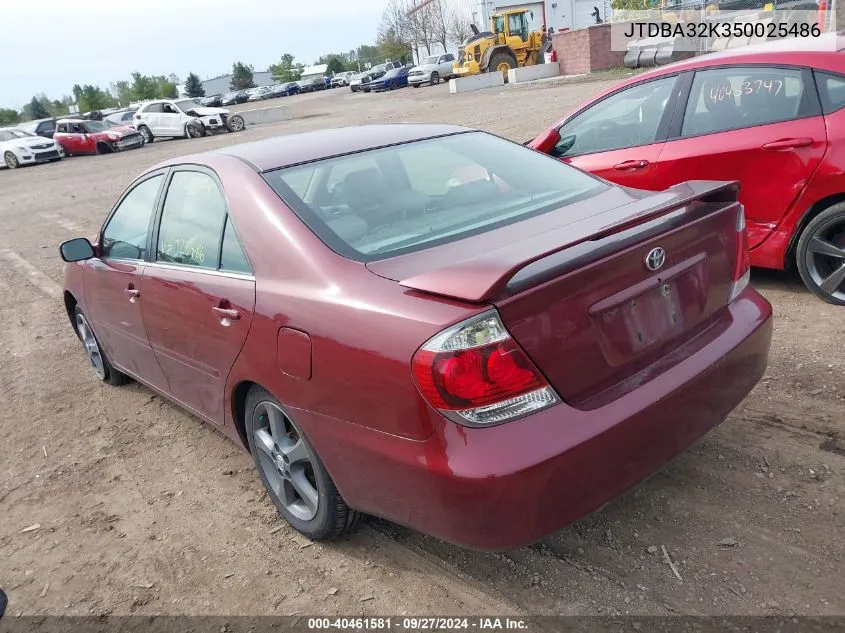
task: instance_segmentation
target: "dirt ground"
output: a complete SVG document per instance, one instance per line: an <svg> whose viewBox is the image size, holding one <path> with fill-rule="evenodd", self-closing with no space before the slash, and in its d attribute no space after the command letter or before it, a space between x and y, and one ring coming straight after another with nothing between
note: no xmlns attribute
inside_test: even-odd
<svg viewBox="0 0 845 633"><path fill-rule="evenodd" d="M0 386L3 407L0 425L0 584L10 595L9 615L24 614L590 614L845 614L845 561L845 311L816 300L788 274L756 271L752 282L775 305L776 321L768 373L748 399L719 427L665 469L597 513L535 545L501 554L471 552L373 518L366 520L356 535L334 544L309 544L285 525L266 498L249 456L209 427L138 385L112 389L96 381L70 328L59 297L63 269L56 248L63 239L95 233L118 194L143 169L166 158L264 137L323 127L384 122L449 122L479 127L518 141L526 141L572 106L609 84L607 76L596 81L540 84L452 96L444 86L376 95L353 94L344 89L283 100L297 118L286 122L193 141L159 141L140 150L109 156L71 158L56 164L0 172ZM676 565L681 581L663 560L662 545Z"/></svg>

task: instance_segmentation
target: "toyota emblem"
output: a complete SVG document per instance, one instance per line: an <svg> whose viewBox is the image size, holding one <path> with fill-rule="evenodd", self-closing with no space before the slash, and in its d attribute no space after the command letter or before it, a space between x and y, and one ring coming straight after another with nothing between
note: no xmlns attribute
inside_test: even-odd
<svg viewBox="0 0 845 633"><path fill-rule="evenodd" d="M665 249L658 247L650 250L645 259L645 264L648 270L652 271L656 271L664 265L666 257Z"/></svg>

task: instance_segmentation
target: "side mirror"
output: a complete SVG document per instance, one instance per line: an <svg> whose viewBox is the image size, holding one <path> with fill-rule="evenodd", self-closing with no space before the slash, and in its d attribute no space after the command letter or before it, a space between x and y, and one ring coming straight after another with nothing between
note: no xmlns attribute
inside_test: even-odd
<svg viewBox="0 0 845 633"><path fill-rule="evenodd" d="M576 135L568 135L564 137L557 143L553 149L556 156L562 156L566 154L574 145L576 141Z"/></svg>
<svg viewBox="0 0 845 633"><path fill-rule="evenodd" d="M560 142L561 138L559 132L556 128L552 128L528 143L527 146L537 151L548 154L551 153L552 149Z"/></svg>
<svg viewBox="0 0 845 633"><path fill-rule="evenodd" d="M86 260L94 257L95 253L93 247L87 238L76 238L63 242L60 246L60 255L65 262L74 262Z"/></svg>

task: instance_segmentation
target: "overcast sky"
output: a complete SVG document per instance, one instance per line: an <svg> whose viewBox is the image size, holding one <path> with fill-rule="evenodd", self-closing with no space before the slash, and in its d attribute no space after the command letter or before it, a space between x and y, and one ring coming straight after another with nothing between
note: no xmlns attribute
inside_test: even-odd
<svg viewBox="0 0 845 633"><path fill-rule="evenodd" d="M265 70L286 52L293 53L298 61L310 64L323 53L349 51L364 43L373 43L386 0L184 0L100 1L94 0L19 0L1 3L0 21L0 107L20 108L35 94L44 92L53 100L70 93L74 84L98 84L106 90L114 80L129 79L132 71L155 75L177 74L182 80L192 71L203 79L231 72L232 62L239 60L253 65L256 71Z"/></svg>

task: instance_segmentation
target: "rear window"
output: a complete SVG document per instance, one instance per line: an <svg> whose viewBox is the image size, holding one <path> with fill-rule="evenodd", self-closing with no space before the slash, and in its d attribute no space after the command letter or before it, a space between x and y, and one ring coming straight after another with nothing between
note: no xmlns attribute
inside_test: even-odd
<svg viewBox="0 0 845 633"><path fill-rule="evenodd" d="M607 187L602 181L547 156L485 133L474 132L425 140L328 159L264 173L264 178L301 219L331 248L340 254L358 261L371 261L427 248L487 231L556 209L594 194Z"/></svg>
<svg viewBox="0 0 845 633"><path fill-rule="evenodd" d="M819 71L815 71L816 82L818 87L824 114L829 114L845 106L845 77Z"/></svg>

